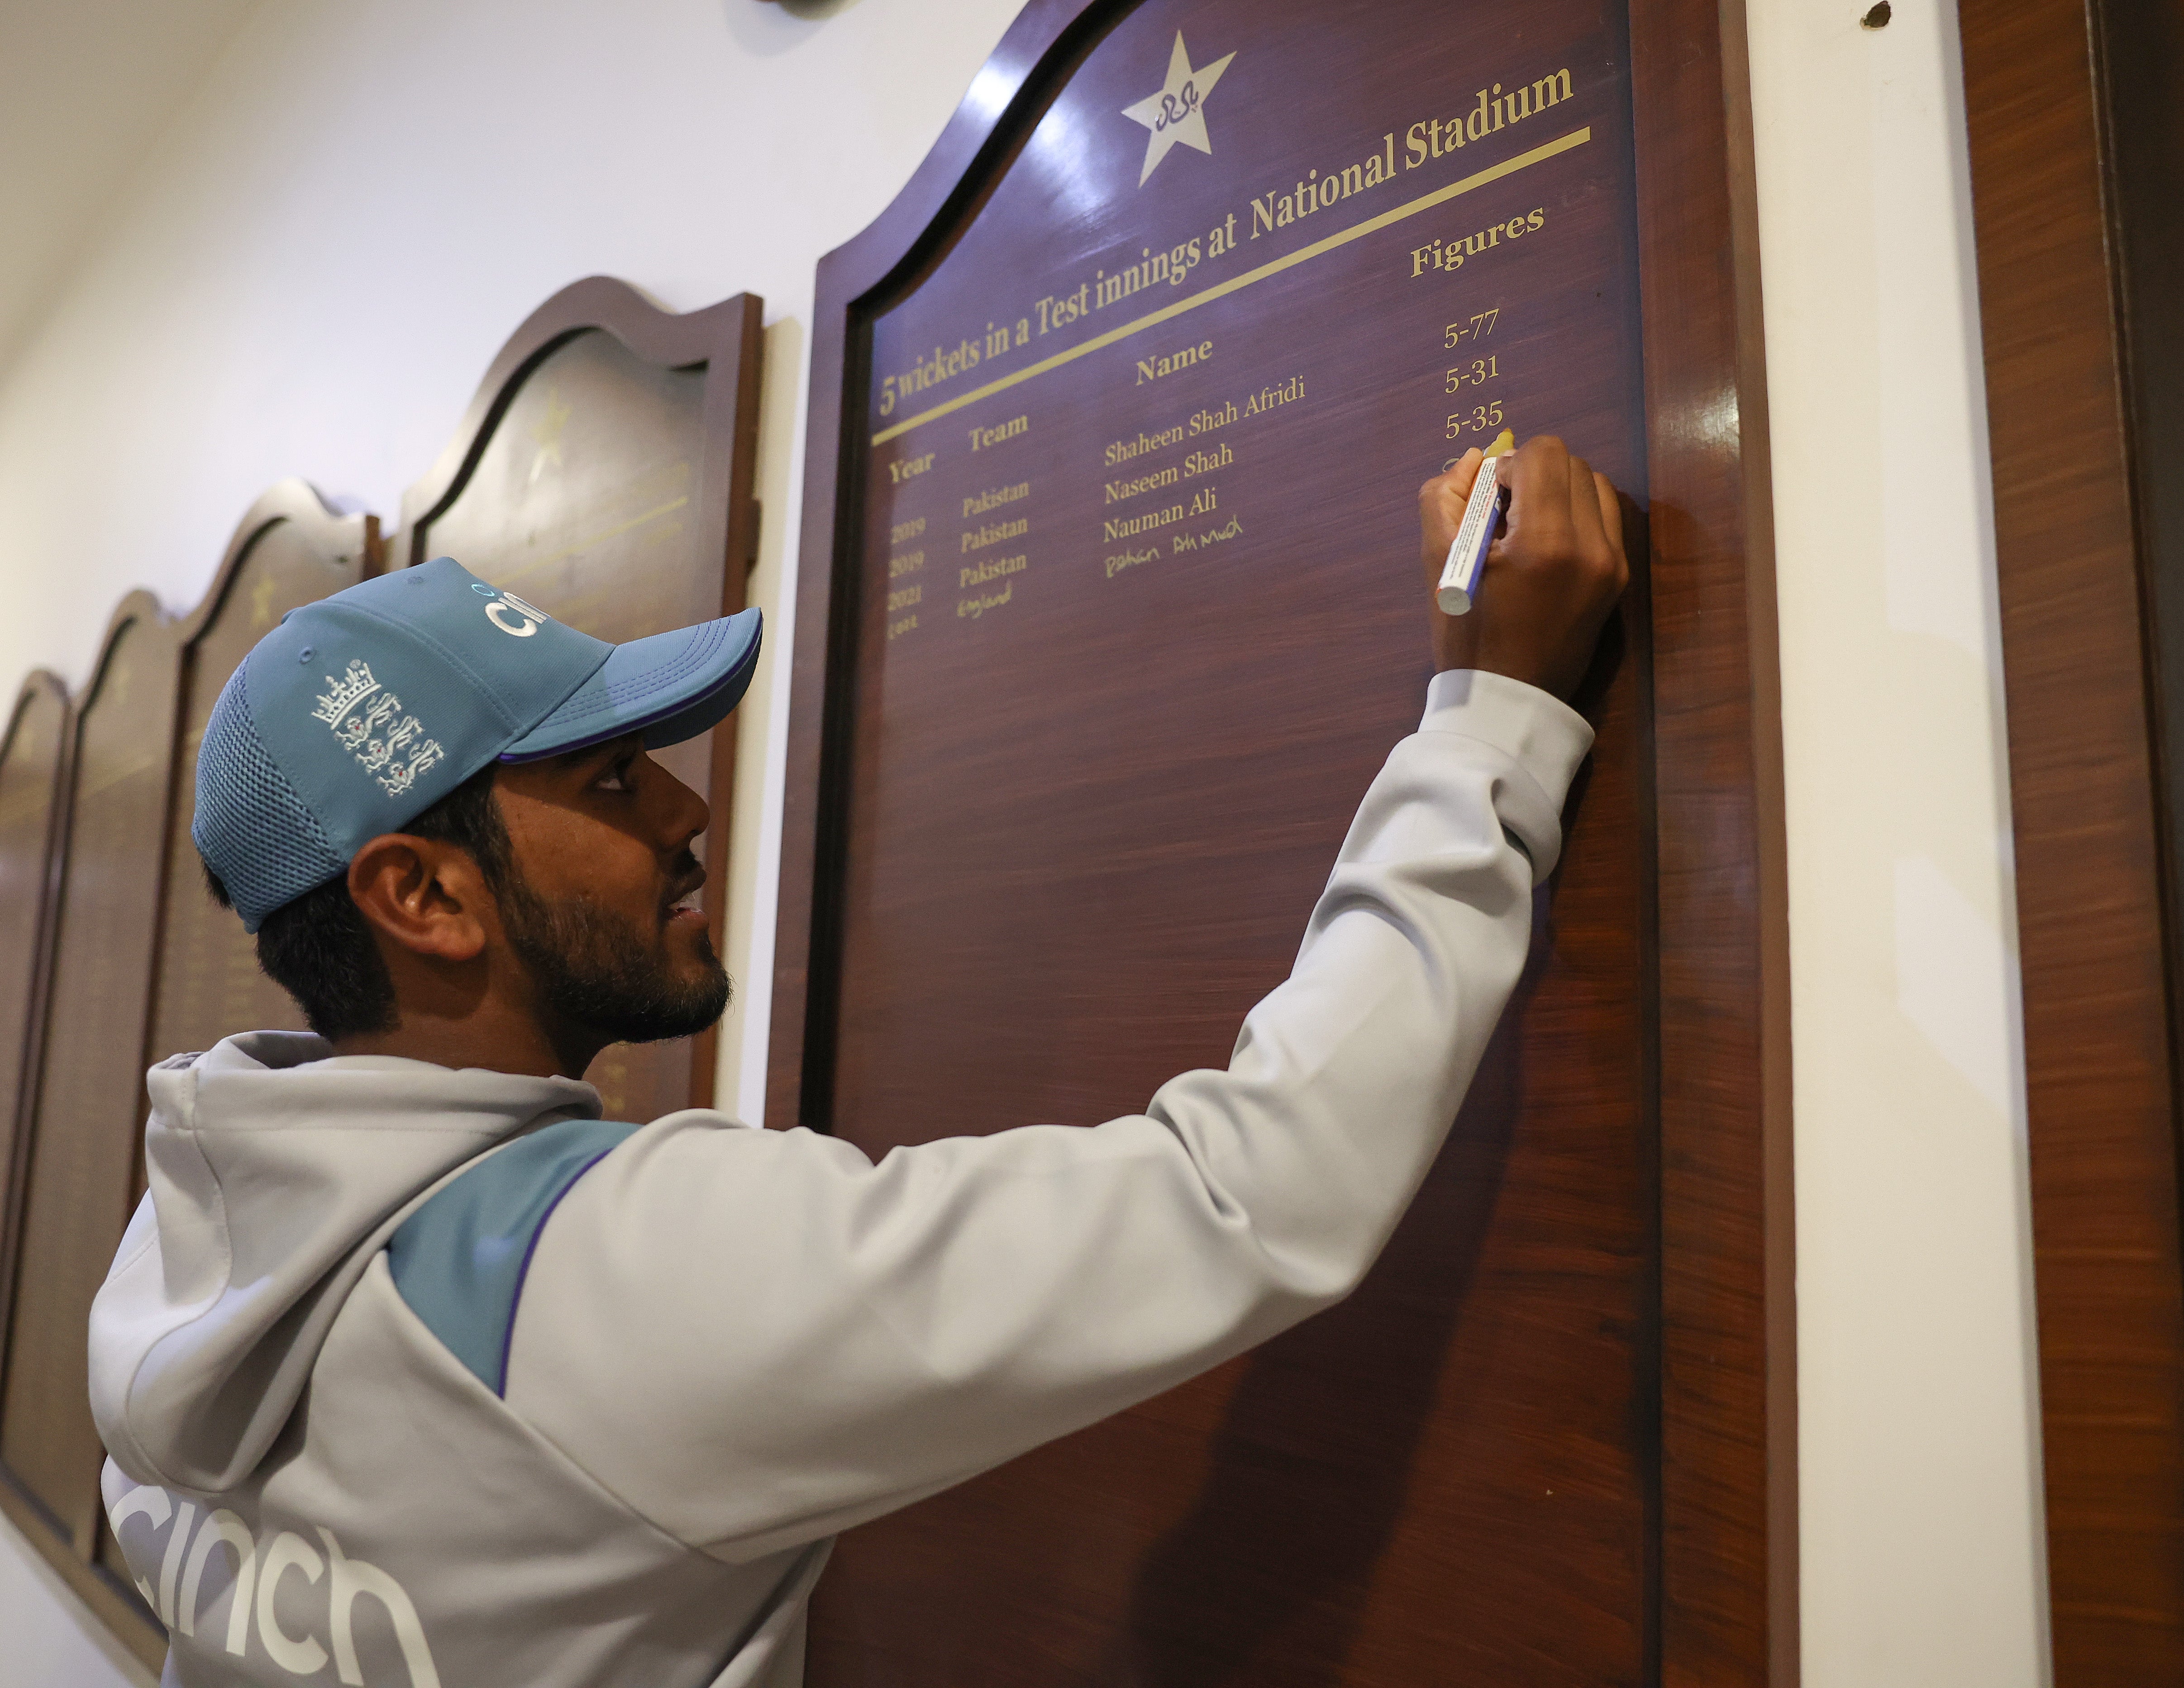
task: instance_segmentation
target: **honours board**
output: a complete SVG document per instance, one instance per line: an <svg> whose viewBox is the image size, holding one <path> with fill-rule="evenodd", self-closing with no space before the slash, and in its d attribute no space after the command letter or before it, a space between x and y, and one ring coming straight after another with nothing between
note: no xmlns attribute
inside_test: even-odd
<svg viewBox="0 0 2184 1688"><path fill-rule="evenodd" d="M1644 496L1626 68L1615 16L1597 3L1528 9L1524 26L1431 3L1357 7L1147 3L1087 55L954 248L872 326L864 430L859 728L851 753L850 883L833 1100L842 1120L914 1132L933 1093L954 1095L956 1129L1130 1111L1182 1067L1224 1061L1242 1010L1282 977L1364 783L1419 712L1427 664L1416 560L1416 486L1503 428L1560 433L1630 493ZM1022 1060L996 1063L994 1038L1021 1040ZM1217 873L1174 871L1215 850Z"/></svg>
<svg viewBox="0 0 2184 1688"><path fill-rule="evenodd" d="M30 677L17 696L0 743L0 1262L4 1260L20 1182L15 1170L25 1140L21 1123L27 1077L34 1064L56 820L67 749L68 698L63 682L42 670ZM11 1275L0 1269L0 1331L4 1331Z"/></svg>
<svg viewBox="0 0 2184 1688"><path fill-rule="evenodd" d="M124 1641L156 1669L164 1640L135 1591L98 1507L99 1446L84 1391L86 1319L141 1185L145 1066L241 1031L302 1023L293 1003L256 967L255 942L209 896L191 836L196 755L213 703L238 661L287 610L445 549L598 636L621 641L739 610L758 512L753 494L761 303L748 293L686 315L666 310L624 282L595 276L560 290L503 345L438 465L409 492L398 531L382 544L376 517L336 510L304 482L281 482L255 502L234 534L203 603L178 621L140 592L116 610L90 683L73 705L52 676L33 677L0 740L0 1507ZM610 1046L590 1070L610 1114L640 1120L708 1100L714 1067L710 1035L659 1045ZM701 840L716 943L723 922L733 735L717 732L664 754L723 819Z"/></svg>
<svg viewBox="0 0 2184 1688"><path fill-rule="evenodd" d="M755 538L755 472L761 301L746 293L689 314L668 313L624 282L592 276L550 298L511 336L481 384L469 415L432 473L405 494L403 525L388 548L398 567L448 554L485 580L516 592L582 632L617 643L736 612L743 607L744 579ZM690 1039L608 1047L588 1070L610 1118L648 1119L711 1099L716 1032ZM704 900L716 948L724 947L728 808L733 791L733 735L718 729L660 752L658 759L708 801L716 822L693 846L709 872Z"/></svg>
<svg viewBox="0 0 2184 1688"><path fill-rule="evenodd" d="M181 629L182 673L172 795L168 816L161 922L147 1066L181 1052L209 1050L221 1039L244 1029L305 1028L298 1006L258 967L255 941L236 916L209 896L191 831L195 816L196 762L214 704L252 647L290 611L356 584L370 568L373 531L368 517L336 513L306 483L291 480L264 495L241 523L207 597Z"/></svg>
<svg viewBox="0 0 2184 1688"><path fill-rule="evenodd" d="M1600 736L1568 811L1563 862L1537 901L1533 959L1439 1164L1382 1261L1351 1301L1208 1377L844 1539L814 1602L815 1685L1591 1683L1744 1679L1795 1630L1769 1599L1766 1295L1762 1278L1758 830L1768 799L1753 751L1753 651L1736 457L1740 355L1718 17L1710 8L1568 0L1521 8L1335 0L1040 1L1022 15L897 208L821 267L768 1123L833 1130L877 1156L905 1142L1134 1112L1175 1072L1227 1061L1244 1013L1284 975L1359 797L1421 709L1429 664L1413 498L1420 482L1502 430L1558 433L1625 494L1638 578L1580 699ZM1718 900L1664 942L1660 922L1704 881ZM1687 1335L1705 1343L1712 1373L1669 1375ZM1682 1095L1705 1027L1706 1100ZM1669 323L1658 299L1685 272L1698 279ZM1669 158L1693 190L1671 206Z"/></svg>
<svg viewBox="0 0 2184 1688"><path fill-rule="evenodd" d="M14 1286L0 1392L0 1464L36 1500L83 1558L92 1552L99 1518L98 1475L103 1457L81 1382L87 1374L86 1323L92 1299L110 1264L132 1201L160 881L161 847L171 784L177 647L173 625L148 593L136 593L114 615L96 670L68 725L73 738L64 824L67 851L53 916L53 957L23 1167Z"/></svg>

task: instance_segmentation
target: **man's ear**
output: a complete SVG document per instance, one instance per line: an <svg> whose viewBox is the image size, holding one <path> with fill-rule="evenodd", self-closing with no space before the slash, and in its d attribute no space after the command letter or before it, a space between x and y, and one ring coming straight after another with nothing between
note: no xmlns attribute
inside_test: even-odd
<svg viewBox="0 0 2184 1688"><path fill-rule="evenodd" d="M347 879L351 895L368 922L393 943L415 954L456 962L473 961L487 946L489 924L497 921L497 908L476 866L467 852L447 843L398 833L383 835L366 843L352 859Z"/></svg>

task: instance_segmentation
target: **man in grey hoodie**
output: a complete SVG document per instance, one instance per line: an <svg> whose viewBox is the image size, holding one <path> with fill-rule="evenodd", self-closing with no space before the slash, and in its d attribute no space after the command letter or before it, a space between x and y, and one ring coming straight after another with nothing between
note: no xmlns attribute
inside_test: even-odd
<svg viewBox="0 0 2184 1688"><path fill-rule="evenodd" d="M1229 1068L1177 1077L1139 1113L1086 1129L1039 1125L895 1150L877 1165L844 1141L687 1110L643 1125L604 1122L582 1072L608 1042L688 1034L718 1017L728 984L690 900L705 805L644 754L716 725L743 694L759 647L756 611L616 648L587 638L442 558L295 612L256 648L222 693L200 752L195 838L214 887L258 935L262 965L298 998L315 1034L253 1032L152 1069L147 1193L92 1312L90 1382L109 1521L142 1595L170 1630L169 1684L362 1684L791 1687L801 1681L805 1607L834 1535L1170 1387L1343 1298L1372 1263L1437 1151L1526 954L1533 891L1557 860L1561 805L1591 734L1565 705L1627 575L1613 490L1550 437L1517 454L1507 523L1471 615L1443 617L1429 597L1479 463L1475 451L1420 494L1435 677L1419 732L1399 743L1364 799L1287 980L1247 1017Z"/></svg>

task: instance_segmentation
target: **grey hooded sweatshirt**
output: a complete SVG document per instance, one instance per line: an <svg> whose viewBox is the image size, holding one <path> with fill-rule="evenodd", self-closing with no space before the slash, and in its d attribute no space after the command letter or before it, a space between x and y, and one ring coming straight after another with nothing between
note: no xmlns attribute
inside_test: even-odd
<svg viewBox="0 0 2184 1688"><path fill-rule="evenodd" d="M1289 978L1248 1016L1229 1067L1177 1077L1139 1113L1088 1128L1040 1125L894 1150L877 1164L845 1141L688 1110L637 1128L604 1125L589 1085L381 1057L341 1057L304 1034L252 1033L152 1070L148 1187L91 1314L91 1401L107 1450L103 1500L141 1592L170 1630L170 1683L791 1688L801 1681L805 1609L834 1535L1173 1386L1344 1297L1371 1265L1435 1155L1527 953L1533 889L1557 859L1561 805L1591 732L1545 693L1490 675L1438 676L1420 732L1400 743L1364 799Z"/></svg>

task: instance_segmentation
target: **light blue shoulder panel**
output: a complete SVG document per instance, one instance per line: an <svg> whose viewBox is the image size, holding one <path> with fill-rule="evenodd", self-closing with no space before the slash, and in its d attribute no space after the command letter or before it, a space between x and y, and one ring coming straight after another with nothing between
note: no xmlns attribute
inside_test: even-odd
<svg viewBox="0 0 2184 1688"><path fill-rule="evenodd" d="M387 1245L393 1281L406 1303L453 1355L496 1395L504 1394L508 1345L527 1267L538 1235L562 1197L582 1174L639 1128L632 1124L593 1120L569 1120L546 1126L484 1159L437 1192L397 1228Z"/></svg>

